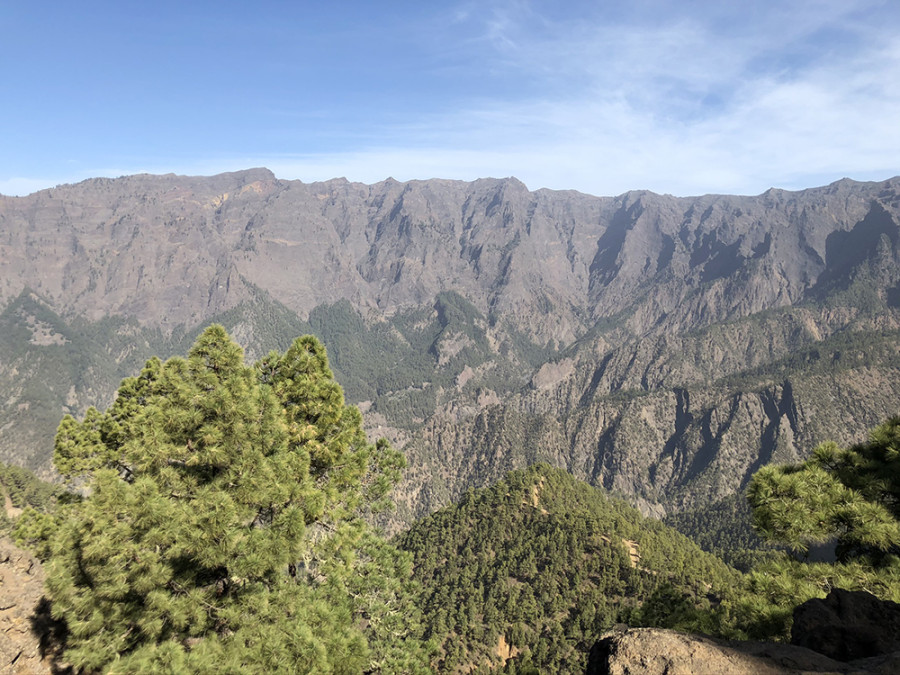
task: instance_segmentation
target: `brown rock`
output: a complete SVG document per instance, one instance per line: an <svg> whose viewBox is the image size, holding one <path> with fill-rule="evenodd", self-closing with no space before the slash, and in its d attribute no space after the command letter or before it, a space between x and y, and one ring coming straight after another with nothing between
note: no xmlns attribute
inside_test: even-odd
<svg viewBox="0 0 900 675"><path fill-rule="evenodd" d="M759 642L723 641L701 636L684 634L669 630L650 628L639 628L604 635L591 649L586 675L811 675L815 673L828 673L844 675L886 675L900 671L900 653L848 663L839 662L806 648L792 645Z"/></svg>
<svg viewBox="0 0 900 675"><path fill-rule="evenodd" d="M12 675L43 675L55 672L51 663L55 653L46 639L42 640L36 633L43 632L42 626L52 624L49 620L46 601L43 597L44 574L40 564L33 556L15 546L7 538L0 538L0 673Z"/></svg>

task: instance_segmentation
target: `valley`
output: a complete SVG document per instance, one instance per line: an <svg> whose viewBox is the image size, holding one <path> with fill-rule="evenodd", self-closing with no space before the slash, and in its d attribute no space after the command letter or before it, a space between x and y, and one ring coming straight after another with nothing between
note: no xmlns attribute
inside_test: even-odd
<svg viewBox="0 0 900 675"><path fill-rule="evenodd" d="M52 438L61 415L110 404L120 378L137 371L149 356L183 353L206 324L220 322L255 360L306 332L321 337L349 401L361 406L371 434L387 436L405 451L410 465L399 491L396 528L530 463L545 461L623 497L657 517L734 495L765 462L799 460L824 439L853 443L865 429L896 413L900 392L900 178L872 184L847 180L797 193L772 190L756 197L716 196L677 198L640 191L603 199L574 192L530 191L516 179L360 184L339 180L311 184L279 180L265 169L208 177L142 175L65 185L24 197L0 197L0 383L0 458L50 475Z"/></svg>

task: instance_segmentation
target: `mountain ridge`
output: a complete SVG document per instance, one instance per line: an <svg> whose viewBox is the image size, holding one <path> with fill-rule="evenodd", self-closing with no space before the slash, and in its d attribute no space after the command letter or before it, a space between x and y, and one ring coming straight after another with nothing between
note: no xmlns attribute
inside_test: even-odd
<svg viewBox="0 0 900 675"><path fill-rule="evenodd" d="M324 339L349 395L391 438L407 446L411 477L401 492L408 519L444 504L449 498L539 458L566 467L579 477L629 496L653 514L715 500L736 490L760 461L800 458L828 433L841 443L897 412L897 331L900 326L900 177L865 184L847 179L795 193L772 189L756 196L671 197L638 190L614 197L595 197L572 191L530 190L517 179L394 181L366 185L339 178L315 184L280 180L264 168L207 177L137 175L118 179L93 179L20 197L0 197L0 313L5 317L0 382L11 393L0 404L0 455L34 467L46 464L52 438L49 419L110 402L117 382L153 353L170 355L209 321L225 322L256 358L287 342L289 332L312 331ZM75 345L33 342L36 322L43 311L55 333L87 336ZM14 304L30 292L45 308ZM31 429L31 412L41 404L45 420ZM39 390L22 384L32 378L46 384Z"/></svg>
<svg viewBox="0 0 900 675"><path fill-rule="evenodd" d="M135 297L137 290L158 298L170 313L176 299L153 289L152 271L165 272L168 286L202 285L206 293L193 303L198 316L233 306L244 297L245 282L277 290L275 297L302 316L318 304L346 297L363 306L384 312L432 298L437 291L460 285L483 312L505 313L524 306L523 289L534 295L540 290L563 311L567 305L590 316L572 326L615 313L623 299L630 302L646 278L661 275L667 301L685 300L686 289L671 288L671 278L697 268L690 285L712 282L731 275L742 261L760 259L774 246L805 249L809 260L767 291L756 288L760 297L743 298L743 313L798 300L814 266L823 264L827 255L820 217L815 228L805 226L815 214L799 214L800 241L765 241L786 218L773 219L771 211L789 196L798 204L830 194L830 218L863 222L867 198L847 199L848 195L880 185L896 200L898 178L879 184L841 182L796 193L768 192L758 197L707 196L698 198L673 198L640 191L603 199L573 192L529 191L517 179L484 179L470 183L443 181L385 181L369 186L337 180L309 184L278 180L265 169L202 178L139 175L120 179L95 179L15 198L18 209L4 203L3 217L40 237L39 242L14 241L6 231L7 247L23 246L33 264L54 258L33 246L55 247L57 257L70 246L72 256L89 265L95 282L65 285L60 271L44 264L46 294L80 308L89 300L146 322L158 319L153 307ZM330 283L318 283L316 297L300 288L311 273L280 289L266 270L295 258L302 242L306 259L322 261L312 269ZM138 268L105 271L104 263L127 250L135 259ZM18 271L7 264L7 283L0 290L0 300L6 301L22 287L9 288ZM441 284L424 273L435 262L443 266ZM659 307L647 306L643 326L661 318ZM517 259L536 261L541 274L538 278ZM105 208L103 192L125 189ZM185 268L200 266L207 272L199 277ZM150 236L159 253L145 250ZM182 311L167 320L192 319ZM202 242L206 255L196 255Z"/></svg>

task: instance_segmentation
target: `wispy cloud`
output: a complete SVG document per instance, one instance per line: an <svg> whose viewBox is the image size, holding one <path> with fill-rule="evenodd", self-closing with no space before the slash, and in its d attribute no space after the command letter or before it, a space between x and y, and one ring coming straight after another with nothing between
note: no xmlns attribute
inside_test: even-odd
<svg viewBox="0 0 900 675"><path fill-rule="evenodd" d="M593 193L612 194L636 187L678 194L705 192L759 192L770 186L797 188L847 175L864 179L883 178L900 171L900 39L877 12L899 15L881 3L810 3L789 9L773 8L757 15L676 16L651 24L539 22L528 7L518 2L491 12L481 27L495 59L492 66L517 71L530 95L514 101L483 101L478 105L381 131L380 142L355 152L278 161L282 173L298 176L346 175L368 181L399 173L401 178L440 176L471 178L483 175L517 175L532 187L574 188Z"/></svg>
<svg viewBox="0 0 900 675"><path fill-rule="evenodd" d="M846 176L862 179L885 178L900 172L900 7L894 0L809 0L786 3L638 2L620 6L576 1L553 13L543 4L521 0L502 0L459 4L432 17L422 41L430 59L420 66L461 85L438 113L415 107L416 91L405 91L408 111L403 106L336 133L347 141L310 154L287 146L285 152L211 156L160 168L183 173L208 173L258 165L269 165L279 176L310 181L342 176L361 181L438 177L472 179L483 176L518 176L531 187L572 188L595 194L614 194L638 187L684 195L705 192L757 193L771 186L801 188ZM27 183L16 180L0 183L0 193Z"/></svg>

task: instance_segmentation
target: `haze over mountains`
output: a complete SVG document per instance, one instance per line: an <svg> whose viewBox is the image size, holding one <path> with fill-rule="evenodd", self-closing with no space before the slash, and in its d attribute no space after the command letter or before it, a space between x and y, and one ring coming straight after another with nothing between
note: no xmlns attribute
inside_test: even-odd
<svg viewBox="0 0 900 675"><path fill-rule="evenodd" d="M400 496L406 520L447 503L469 487L490 484L511 469L542 459L627 496L648 512L661 513L731 495L763 462L796 460L826 438L849 444L885 417L898 413L900 385L900 177L877 183L842 182L800 192L768 191L762 195L679 198L638 191L604 199L574 192L530 191L517 180L383 182L368 186L339 179L315 184L279 180L265 168L204 178L169 175L95 179L16 198L0 197L0 428L0 459L47 469L54 429L63 413L108 406L120 378L135 373L148 356L178 353L210 321L222 322L255 358L310 330L322 338L349 398L361 405L374 432L389 435L403 446L411 464Z"/></svg>

